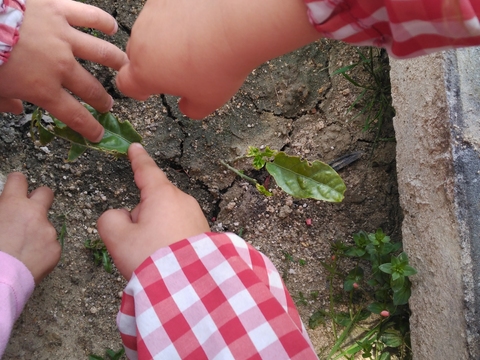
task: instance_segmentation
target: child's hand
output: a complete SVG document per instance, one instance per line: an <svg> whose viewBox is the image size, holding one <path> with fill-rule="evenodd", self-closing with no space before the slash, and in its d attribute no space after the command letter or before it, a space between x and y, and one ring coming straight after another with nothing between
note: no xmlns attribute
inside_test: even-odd
<svg viewBox="0 0 480 360"><path fill-rule="evenodd" d="M0 251L5 252L23 262L32 274L37 285L52 270L60 259L61 248L56 238L56 232L52 225L47 218L47 212L53 201L53 193L48 187L41 187L28 194L28 185L24 175L20 173L10 173L0 196Z"/></svg>
<svg viewBox="0 0 480 360"><path fill-rule="evenodd" d="M141 193L140 203L130 212L124 209L118 210L108 210L99 218L97 223L99 233L121 274L129 281L134 270L149 256L159 249L165 247L182 239L210 231L209 226L199 205L195 199L181 191L171 183L140 144L132 144L129 148L128 153L134 174L135 182Z"/></svg>
<svg viewBox="0 0 480 360"><path fill-rule="evenodd" d="M144 100L153 94L165 93L182 97L178 106L184 114L195 119L203 118L228 101L240 87L249 73L265 61L293 50L317 39L321 36L308 22L306 5L301 0L248 0L244 1L228 0L206 0L198 1L176 0L148 0L133 27L127 50L130 62L119 71L117 78L117 86L125 94L139 100Z"/></svg>
<svg viewBox="0 0 480 360"><path fill-rule="evenodd" d="M107 13L95 7L71 0L28 0L18 42L14 47L8 61L0 67L0 110L18 113L22 112L22 103L18 99L30 102L45 109L60 120L92 141L99 141L103 134L103 128L90 114L66 89L99 111L104 112L110 111L114 101L97 79L78 63L75 57L99 63L117 70L128 62L126 54L112 44L77 30L72 26L94 28L108 34L114 34L117 30L116 20Z"/></svg>

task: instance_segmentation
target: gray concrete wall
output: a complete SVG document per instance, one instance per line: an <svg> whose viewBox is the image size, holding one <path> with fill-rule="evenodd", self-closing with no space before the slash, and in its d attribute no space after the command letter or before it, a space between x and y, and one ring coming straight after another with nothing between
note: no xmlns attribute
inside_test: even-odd
<svg viewBox="0 0 480 360"><path fill-rule="evenodd" d="M392 97L397 114L394 120L397 143L397 166L400 200L405 216L402 229L404 246L412 264L419 272L412 278L413 290L410 305L412 312L411 320L412 344L415 359L480 359L478 340L479 327L477 301L480 295L479 286L480 242L480 200L480 160L477 146L480 142L480 74L478 65L480 57L478 48L435 54L411 60L391 60Z"/></svg>

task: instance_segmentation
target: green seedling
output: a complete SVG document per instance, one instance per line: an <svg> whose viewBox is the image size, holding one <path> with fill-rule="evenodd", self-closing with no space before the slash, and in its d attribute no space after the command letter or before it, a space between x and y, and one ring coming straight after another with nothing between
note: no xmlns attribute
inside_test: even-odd
<svg viewBox="0 0 480 360"><path fill-rule="evenodd" d="M317 160L310 163L295 156L290 156L280 151L273 150L268 147L262 150L256 147L250 146L246 155L249 158L253 158L252 163L254 169L258 170L265 168L270 175L274 178L277 184L284 192L297 198L308 198L332 202L340 202L343 200L346 187L342 179L334 169L327 164ZM273 195L261 183L222 161L223 165L241 177L254 185L259 192L267 196Z"/></svg>
<svg viewBox="0 0 480 360"><path fill-rule="evenodd" d="M336 342L329 352L319 357L323 359L356 359L360 353L363 358L388 360L394 357L404 360L412 357L410 345L409 314L408 302L411 292L411 283L408 277L417 274L416 270L409 265L407 253L401 252L399 243L392 243L390 238L379 229L374 233L359 232L353 235L354 245L346 245L339 242L332 244L333 254L330 260L322 263L323 267L327 270L330 293L330 309L319 309L309 318L309 327L314 328L325 323L330 319ZM346 258L355 261L356 265L346 274L340 270L339 260ZM347 312L340 313L335 310L339 301L348 297ZM344 296L335 297L336 281L343 282ZM359 324L367 319L374 319L367 327ZM356 337L351 339L355 329Z"/></svg>
<svg viewBox="0 0 480 360"><path fill-rule="evenodd" d="M104 244L101 239L91 240L87 239L84 244L85 248L91 251L94 261L95 265L102 265L106 272L112 273L113 269L113 264L110 256L105 245Z"/></svg>
<svg viewBox="0 0 480 360"><path fill-rule="evenodd" d="M117 157L126 155L129 145L134 142L141 142L142 138L134 129L128 121L120 122L112 113L100 113L88 105L85 105L94 118L104 127L105 131L103 138L99 143L92 143L60 121L51 115L51 124L45 124L42 118L43 113L41 109L37 108L32 115L31 126L31 133L33 141L37 140L34 129L37 128L38 139L42 145L46 145L52 141L55 137L61 138L71 143L71 147L68 153L67 161L74 161L88 149L94 149Z"/></svg>
<svg viewBox="0 0 480 360"><path fill-rule="evenodd" d="M125 352L124 348L121 348L121 349L115 352L115 351L110 349L106 349L105 356L93 355L89 355L88 360L119 360L124 356Z"/></svg>

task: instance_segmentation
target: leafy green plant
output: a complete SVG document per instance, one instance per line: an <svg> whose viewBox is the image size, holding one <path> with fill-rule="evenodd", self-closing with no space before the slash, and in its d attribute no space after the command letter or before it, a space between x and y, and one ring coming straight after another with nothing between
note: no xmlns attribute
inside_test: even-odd
<svg viewBox="0 0 480 360"><path fill-rule="evenodd" d="M349 112L357 107L361 108L353 118L354 119L362 115L366 118L363 127L363 131L367 131L372 129L376 132L375 139L375 145L379 140L388 141L392 139L381 139L381 131L385 121L391 120L396 113L392 104L390 79L389 75L388 58L383 50L370 47L366 54L362 51L357 49L360 60L353 64L335 70L331 75L341 75L352 84L362 90L348 109ZM368 81L362 82L349 74L355 67L361 67L369 77Z"/></svg>
<svg viewBox="0 0 480 360"><path fill-rule="evenodd" d="M330 291L330 304L329 309L320 309L310 316L309 325L312 329L326 323L327 319L331 319L335 342L333 347L323 359L353 359L356 354L361 353L363 358L389 360L394 355L401 359L411 359L408 300L411 294L411 283L408 277L416 274L416 270L409 265L407 253L400 252L401 243L392 243L390 237L386 235L380 229L373 233L360 232L353 235L354 245L348 246L336 241L332 246L334 253L330 261L321 263L327 271ZM335 283L340 280L343 284L344 295L348 298L348 312L336 312L336 306L339 300L335 296ZM346 274L340 270L339 261L345 258L350 258L358 263ZM372 317L373 313L374 323L367 328L362 328L361 322ZM359 334L357 330L353 343L351 339L354 329L361 329ZM361 265L369 265L365 269Z"/></svg>
<svg viewBox="0 0 480 360"><path fill-rule="evenodd" d="M273 177L280 188L287 193L297 198L309 198L332 202L340 202L343 200L346 187L343 181L334 169L327 164L317 160L310 163L295 156L289 156L283 152L270 149L268 146L262 150L256 147L250 146L245 157L253 158L252 163L254 169L258 170L265 168L269 174ZM250 177L221 160L222 164L241 177L253 184L263 194L267 196L272 195L264 185L260 184L257 180Z"/></svg>
<svg viewBox="0 0 480 360"><path fill-rule="evenodd" d="M70 142L71 147L68 153L67 161L73 161L83 154L88 149L94 149L116 156L126 156L129 145L134 142L141 142L142 138L134 129L129 121L120 122L112 113L100 113L90 106L85 104L85 106L96 120L104 127L105 133L102 139L99 143L92 143L60 121L50 114L51 122L45 125L42 109L37 108L32 115L31 126L31 133L33 141L37 140L34 129L37 128L38 139L42 145L46 145L52 141L55 137L61 138Z"/></svg>
<svg viewBox="0 0 480 360"><path fill-rule="evenodd" d="M124 356L125 352L124 348L121 348L121 349L115 352L115 351L110 349L106 349L105 354L105 356L93 355L89 355L88 360L119 360Z"/></svg>
<svg viewBox="0 0 480 360"><path fill-rule="evenodd" d="M100 265L101 263L103 267L108 273L112 273L113 269L113 264L109 254L105 245L101 239L92 240L88 239L84 242L85 248L91 251L94 261L95 265Z"/></svg>

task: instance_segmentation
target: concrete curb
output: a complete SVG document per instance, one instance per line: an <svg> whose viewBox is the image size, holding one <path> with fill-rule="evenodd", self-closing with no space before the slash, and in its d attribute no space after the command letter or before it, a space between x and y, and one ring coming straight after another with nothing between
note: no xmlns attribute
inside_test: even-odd
<svg viewBox="0 0 480 360"><path fill-rule="evenodd" d="M411 60L391 60L391 75L393 103L397 113L394 122L397 141L397 166L400 201L405 216L402 228L404 248L408 254L411 264L420 272L412 278L413 290L410 305L412 312L411 320L412 346L415 359L480 359L479 333L480 259L480 77L478 71L480 63L480 48L471 48L431 55Z"/></svg>

